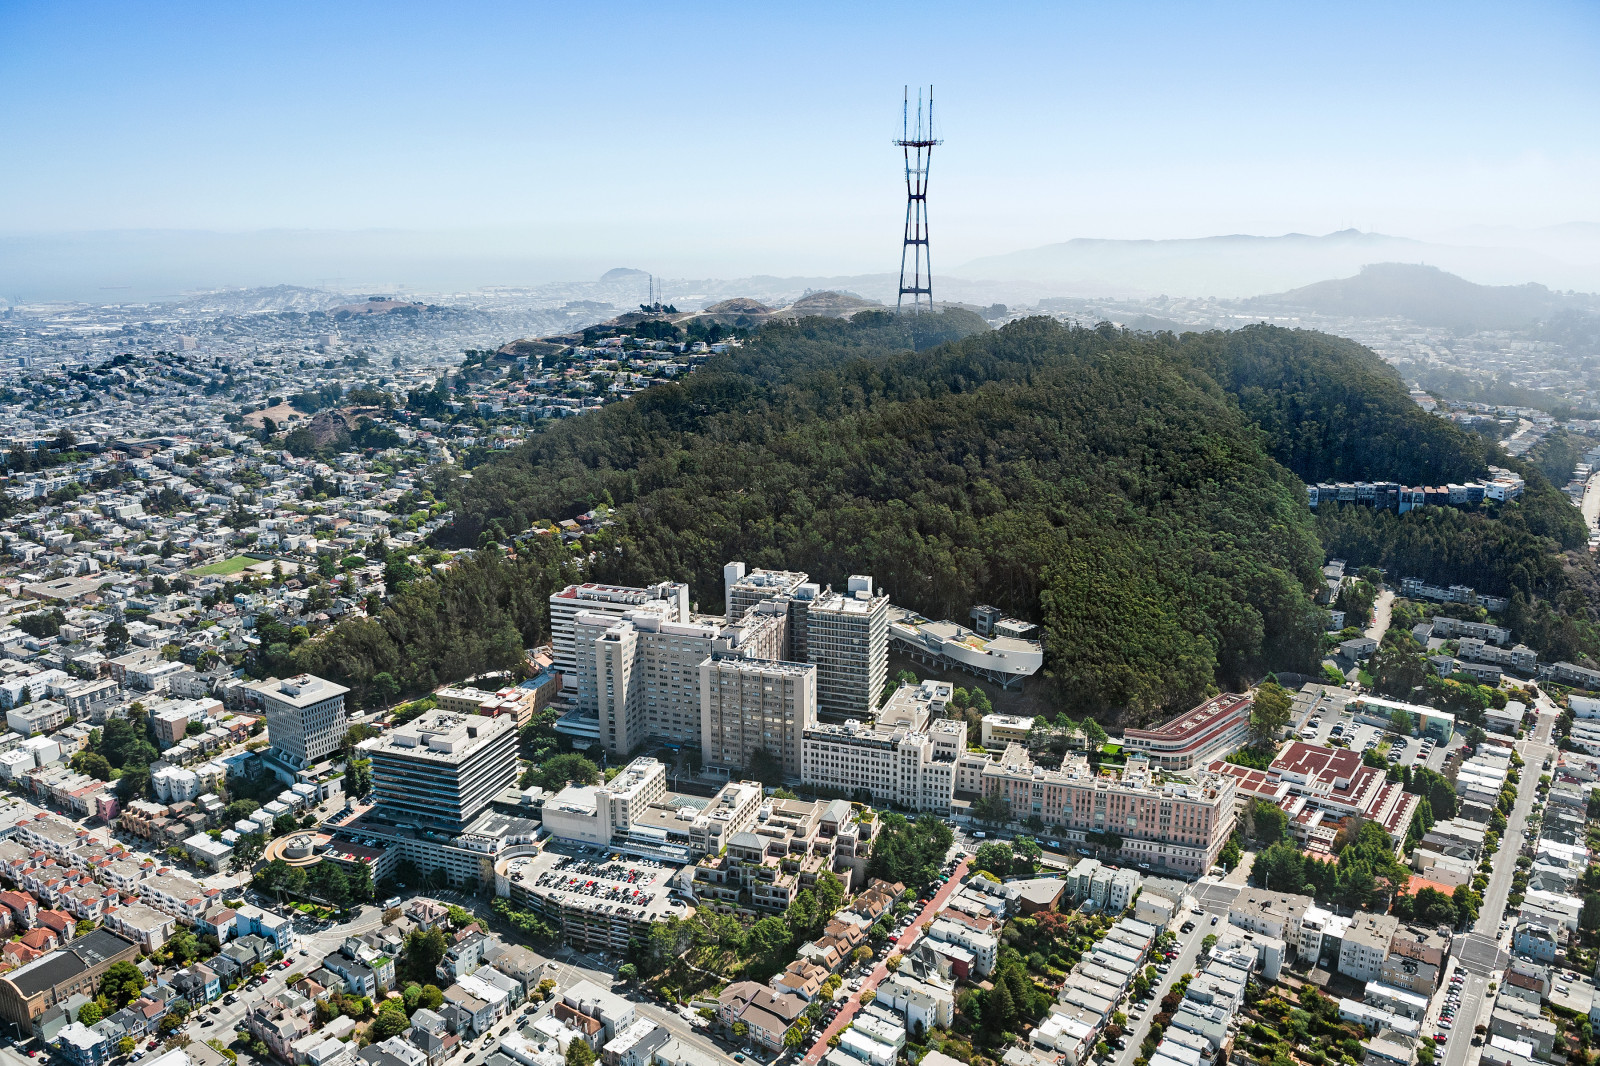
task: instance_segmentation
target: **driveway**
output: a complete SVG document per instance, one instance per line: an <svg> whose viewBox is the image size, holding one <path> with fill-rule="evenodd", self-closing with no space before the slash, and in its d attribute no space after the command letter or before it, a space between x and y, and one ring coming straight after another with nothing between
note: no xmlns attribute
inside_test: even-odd
<svg viewBox="0 0 1600 1066"><path fill-rule="evenodd" d="M1365 636L1381 642L1390 624L1392 611L1392 606L1395 596L1392 590L1385 588L1379 592L1374 604L1372 624L1365 630Z"/></svg>
<svg viewBox="0 0 1600 1066"><path fill-rule="evenodd" d="M827 1041L847 1027L860 1007L860 996L867 991L874 990L887 977L889 972L884 962L878 962L864 981L861 991L851 994L840 1011L806 1055L804 1061L807 1065L819 1062L829 1049ZM968 870L969 858L963 858L948 880L927 904L901 937L893 945L891 954L902 952L910 947L921 934L920 927L940 912L959 888Z"/></svg>

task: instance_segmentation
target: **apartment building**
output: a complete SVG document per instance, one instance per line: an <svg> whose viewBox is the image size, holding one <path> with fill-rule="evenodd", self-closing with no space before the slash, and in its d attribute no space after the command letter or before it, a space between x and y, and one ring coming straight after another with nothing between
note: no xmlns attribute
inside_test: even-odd
<svg viewBox="0 0 1600 1066"><path fill-rule="evenodd" d="M515 720L505 716L461 715L436 709L401 727L361 742L361 750L372 763L373 797L381 813L396 822L460 833L501 791L515 783L518 769Z"/></svg>
<svg viewBox="0 0 1600 1066"><path fill-rule="evenodd" d="M827 589L807 608L805 624L806 661L816 666L818 715L856 716L869 714L876 708L887 678L889 596L873 590L871 576L855 575L849 577L843 593Z"/></svg>
<svg viewBox="0 0 1600 1066"><path fill-rule="evenodd" d="M941 918L933 921L927 931L929 939L941 943L958 945L971 953L973 976L980 978L991 973L997 959L998 939L994 934L978 931L963 923Z"/></svg>
<svg viewBox="0 0 1600 1066"><path fill-rule="evenodd" d="M290 766L303 769L323 759L338 749L347 727L344 703L348 688L308 674L282 680L271 680L249 686L262 697L272 752Z"/></svg>
<svg viewBox="0 0 1600 1066"><path fill-rule="evenodd" d="M1300 924L1305 914L1314 904L1312 897L1297 893L1273 892L1262 889L1247 888L1238 896L1229 912L1229 922L1250 932L1262 934L1290 944L1298 945L1300 937Z"/></svg>
<svg viewBox="0 0 1600 1066"><path fill-rule="evenodd" d="M1425 996L1432 996L1439 988L1440 978L1452 941L1450 928L1428 929L1412 926L1396 928L1389 946L1389 952L1381 967L1380 978L1383 983Z"/></svg>
<svg viewBox="0 0 1600 1066"><path fill-rule="evenodd" d="M1457 654L1461 659L1476 663L1486 663L1528 674L1536 672L1538 664L1537 652L1520 643L1509 648L1499 647L1476 637L1463 637L1459 640Z"/></svg>
<svg viewBox="0 0 1600 1066"><path fill-rule="evenodd" d="M841 790L875 803L949 815L954 794L956 762L967 747L965 722L940 718L954 689L947 683L928 681L917 684L903 683L885 704L874 722L849 719L842 724L817 723L803 732L801 781L808 786Z"/></svg>
<svg viewBox="0 0 1600 1066"><path fill-rule="evenodd" d="M42 698L13 708L6 713L6 721L10 729L26 737L32 734L52 732L72 720L72 713L65 704Z"/></svg>
<svg viewBox="0 0 1600 1066"><path fill-rule="evenodd" d="M1485 623L1466 621L1439 614L1432 619L1431 635L1440 638L1460 637L1476 639L1486 643L1503 646L1510 642L1511 634L1509 629Z"/></svg>
<svg viewBox="0 0 1600 1066"><path fill-rule="evenodd" d="M764 751L779 761L785 779L796 780L801 777L804 730L816 722L819 669L815 665L736 658L708 658L699 665L701 698L701 739L704 765L729 769L748 769L757 752Z"/></svg>
<svg viewBox="0 0 1600 1066"><path fill-rule="evenodd" d="M751 828L731 835L723 853L705 855L693 869L693 891L700 903L718 909L782 914L800 889L812 886L821 873L832 872L850 889L855 859L865 857L877 825L876 821L862 822L848 802L768 799L763 803Z"/></svg>
<svg viewBox="0 0 1600 1066"><path fill-rule="evenodd" d="M189 923L194 922L220 895L220 889L209 889L185 876L164 868L154 875L138 882L138 891L143 902Z"/></svg>
<svg viewBox="0 0 1600 1066"><path fill-rule="evenodd" d="M1384 964L1388 957L1391 943L1398 927L1398 919L1390 915L1358 913L1345 930L1339 947L1338 968L1340 973L1362 982L1375 982L1381 979Z"/></svg>
<svg viewBox="0 0 1600 1066"><path fill-rule="evenodd" d="M1249 694L1223 693L1160 725L1149 729L1125 729L1123 743L1125 748L1140 751L1147 755L1154 766L1167 770L1185 771L1223 756L1243 745L1247 737L1253 699Z"/></svg>
<svg viewBox="0 0 1600 1066"><path fill-rule="evenodd" d="M1014 820L1037 816L1067 838L1079 842L1087 832L1112 833L1122 839L1121 858L1158 873L1198 878L1211 868L1233 829L1236 788L1233 777L1209 771L1198 771L1195 783L1156 783L1145 758L1134 756L1124 771L1095 772L1084 755L1070 752L1057 771L1035 764L1025 748L1014 743L983 768L983 793L1007 800Z"/></svg>
<svg viewBox="0 0 1600 1066"><path fill-rule="evenodd" d="M649 603L659 601L665 605L664 618L669 621L688 622L690 614L689 587L680 583L662 582L647 588L616 586L587 582L568 586L549 597L554 667L561 673L568 698L576 700L580 708L590 710L577 695L578 682L575 637L575 620L579 613L601 614L619 618Z"/></svg>

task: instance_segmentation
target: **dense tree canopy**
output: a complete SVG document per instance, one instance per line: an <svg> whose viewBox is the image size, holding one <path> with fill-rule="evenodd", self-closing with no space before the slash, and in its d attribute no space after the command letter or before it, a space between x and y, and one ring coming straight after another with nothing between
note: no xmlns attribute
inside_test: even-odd
<svg viewBox="0 0 1600 1066"><path fill-rule="evenodd" d="M690 374L579 418L542 425L522 447L477 459L470 480L444 468L433 487L456 517L442 539L466 547L514 543L514 559L491 551L397 582L377 619L354 619L292 649L292 665L351 684L356 702L376 702L510 663L548 632L546 595L579 572L561 539L523 531L608 505L613 522L579 544L584 577L639 585L667 578L689 582L699 604L719 603L724 562L805 570L821 583L869 572L896 602L935 617L962 617L976 601L1040 624L1048 676L1061 705L1141 722L1276 670L1314 671L1325 617L1311 602L1325 550L1360 565L1513 595L1513 624L1544 637L1534 646L1600 654L1600 637L1555 550L1583 542L1582 519L1534 468L1494 455L1490 441L1421 412L1394 371L1362 346L1320 334L1262 326L1179 337L1027 319L990 332L975 315L956 311L902 318L881 312L771 324ZM1520 469L1529 481L1523 501L1468 510L1431 507L1404 516L1336 505L1309 511L1300 479L1357 478L1433 483L1485 475L1490 459Z"/></svg>
<svg viewBox="0 0 1600 1066"><path fill-rule="evenodd" d="M535 538L512 559L492 550L460 557L439 577L407 582L376 617L349 620L292 649L293 668L338 680L354 689L353 700L358 706L385 702L399 692L422 692L474 674L513 668L522 662L525 649L549 638L548 597L575 575L570 556L553 538Z"/></svg>
<svg viewBox="0 0 1600 1066"><path fill-rule="evenodd" d="M870 572L897 600L935 616L962 617L973 602L991 602L1043 624L1051 675L1071 705L1155 713L1274 666L1303 667L1315 656L1320 625L1308 599L1321 559L1300 485L1260 450L1258 435L1224 393L1183 362L1176 338L1072 328L1038 318L917 352L879 315L862 322L813 319L772 328L678 384L655 387L625 403L549 428L518 451L474 469L473 480L440 482L457 513L456 537L470 543L495 521L514 531L538 519L565 518L604 502L619 504L618 524L601 537L593 576L632 583L671 577L692 583L702 603L720 599L721 564L729 559L805 569L824 582Z"/></svg>

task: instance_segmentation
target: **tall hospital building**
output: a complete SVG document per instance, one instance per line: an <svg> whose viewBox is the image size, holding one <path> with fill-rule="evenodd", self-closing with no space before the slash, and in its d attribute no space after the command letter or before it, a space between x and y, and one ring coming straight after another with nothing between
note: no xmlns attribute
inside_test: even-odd
<svg viewBox="0 0 1600 1066"><path fill-rule="evenodd" d="M800 776L803 733L823 714L860 717L872 714L887 677L888 596L873 590L870 577L851 576L843 593L816 586L802 573L757 570L747 574L742 563L725 566L725 613L721 616L693 614L685 584L663 583L642 589L590 583L570 586L550 596L553 644L568 708L556 728L579 741L597 742L619 756L648 744L699 749L705 766L745 770L757 751L764 750L782 763L788 776Z"/></svg>

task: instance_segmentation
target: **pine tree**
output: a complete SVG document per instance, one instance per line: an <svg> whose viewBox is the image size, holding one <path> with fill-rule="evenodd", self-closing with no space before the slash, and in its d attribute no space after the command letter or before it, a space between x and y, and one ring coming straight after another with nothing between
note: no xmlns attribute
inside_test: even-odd
<svg viewBox="0 0 1600 1066"><path fill-rule="evenodd" d="M983 1026L986 1031L997 1034L1007 1031L1015 1018L1015 1007L1012 995L1003 981L995 984L985 997L983 1007Z"/></svg>

